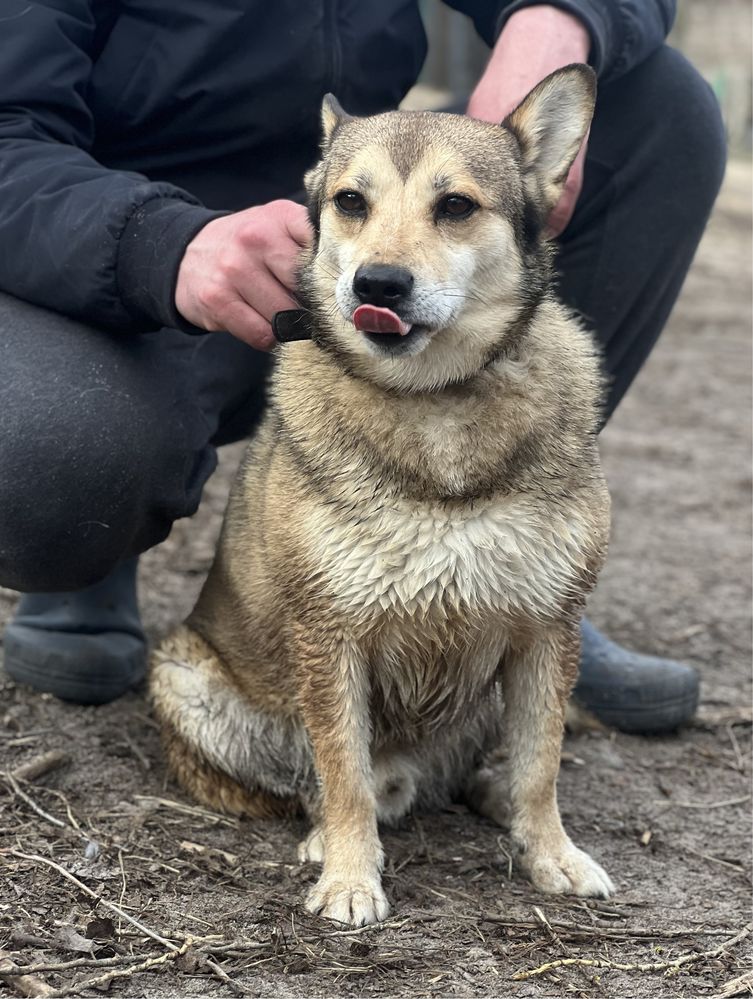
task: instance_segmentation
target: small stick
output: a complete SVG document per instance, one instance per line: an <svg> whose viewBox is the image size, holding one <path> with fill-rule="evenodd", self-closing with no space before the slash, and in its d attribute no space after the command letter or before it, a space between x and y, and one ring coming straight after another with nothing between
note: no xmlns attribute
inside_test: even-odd
<svg viewBox="0 0 753 999"><path fill-rule="evenodd" d="M144 771L149 771L151 768L151 762L138 745L127 733L123 733L123 737L126 744L131 752L138 761Z"/></svg>
<svg viewBox="0 0 753 999"><path fill-rule="evenodd" d="M46 790L60 799L63 803L65 807L69 822L74 829L80 833L82 832L81 827L72 812L69 802L64 793L56 788L48 787ZM90 837L83 834L84 838L88 840Z"/></svg>
<svg viewBox="0 0 753 999"><path fill-rule="evenodd" d="M12 772L5 772L0 775L11 787L14 793L33 809L38 815L59 828L70 829L84 839L89 839L81 830L79 825L72 814L67 800L62 793L54 789L48 789L63 799L69 819L69 825L58 819L44 810L24 791L19 786Z"/></svg>
<svg viewBox="0 0 753 999"><path fill-rule="evenodd" d="M9 973L14 970L12 955L0 949L0 980L24 997L44 997L51 996L55 993L46 983L32 975L24 974L17 975Z"/></svg>
<svg viewBox="0 0 753 999"><path fill-rule="evenodd" d="M0 970L3 975L17 976L45 972L56 972L91 967L117 967L127 964L135 963L144 959L143 955L120 955L109 958L82 958L59 962L42 962L32 965L22 965L14 964L7 967L4 960L0 961ZM159 956L161 952L148 953L148 957Z"/></svg>
<svg viewBox="0 0 753 999"><path fill-rule="evenodd" d="M44 810L28 795L20 788L16 780L10 772L6 772L4 776L14 793L19 797L41 817L53 825L59 828L68 828L67 824L48 813Z"/></svg>
<svg viewBox="0 0 753 999"><path fill-rule="evenodd" d="M704 952L684 955L673 961L636 964L625 964L597 958L565 958L548 962L534 969L515 973L511 978L517 981L526 980L564 966L596 967L613 970L646 972L676 970L688 964L703 960L717 957L751 935L753 924L749 924L736 935L712 950Z"/></svg>
<svg viewBox="0 0 753 999"><path fill-rule="evenodd" d="M745 875L745 870L742 864L730 862L696 850L687 846L680 847L684 851L707 861L713 862L732 870Z"/></svg>
<svg viewBox="0 0 753 999"><path fill-rule="evenodd" d="M234 827L238 826L238 820L200 807L192 806L179 802L151 795L142 795L138 794L133 796L138 800L169 808L185 814L194 815L214 822L217 824L222 824Z"/></svg>
<svg viewBox="0 0 753 999"><path fill-rule="evenodd" d="M122 849L118 849L118 858L122 881L122 886L119 899L119 905L122 905L125 899L127 882L123 861L123 853ZM120 924L117 931L120 932L122 928L122 924Z"/></svg>
<svg viewBox="0 0 753 999"><path fill-rule="evenodd" d="M647 938L654 939L667 939L690 936L727 936L727 930L711 930L700 927L692 927L687 929L657 930L603 927L599 924L568 923L560 921L552 921L549 925L561 931L622 940ZM537 928L537 923L524 920L513 920L491 913L482 912L477 916L465 916L461 914L454 914L453 919L472 921L490 922L512 928L528 929Z"/></svg>
<svg viewBox="0 0 753 999"><path fill-rule="evenodd" d="M118 906L100 896L64 868L53 861L36 854L27 854L14 849L2 849L0 853L7 854L26 860L43 864L55 870L72 883L80 890L133 925L143 933L174 952L180 950L173 943L156 933Z"/></svg>
<svg viewBox="0 0 753 999"><path fill-rule="evenodd" d="M213 972L218 979L228 986L231 991L236 995L241 996L245 996L249 994L245 988L241 984L230 978L221 966L207 957L205 962Z"/></svg>
<svg viewBox="0 0 753 999"><path fill-rule="evenodd" d="M552 925L543 912L538 906L532 906L532 910L534 915L541 925L543 925L548 932L552 940L564 954L570 953L558 936Z"/></svg>
<svg viewBox="0 0 753 999"><path fill-rule="evenodd" d="M10 771L10 776L18 780L33 781L49 772L62 766L70 761L70 757L64 752L57 750L51 750L24 764L18 766Z"/></svg>
<svg viewBox="0 0 753 999"><path fill-rule="evenodd" d="M729 738L736 758L736 768L740 773L744 773L745 769L745 762L737 739L734 732L732 724L728 722L726 729Z"/></svg>
<svg viewBox="0 0 753 999"><path fill-rule="evenodd" d="M653 804L659 804L681 808L696 809L704 809L708 810L739 805L747 803L751 799L751 795L749 794L741 797L715 802L708 803L704 802L695 802L669 801L665 799L654 799Z"/></svg>

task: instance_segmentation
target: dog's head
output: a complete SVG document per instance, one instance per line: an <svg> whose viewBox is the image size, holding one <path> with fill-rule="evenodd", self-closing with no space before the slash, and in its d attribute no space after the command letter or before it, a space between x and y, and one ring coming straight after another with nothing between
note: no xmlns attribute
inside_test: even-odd
<svg viewBox="0 0 753 999"><path fill-rule="evenodd" d="M316 239L302 270L302 295L315 316L316 340L352 372L400 392L429 391L466 380L509 349L548 286L551 254L544 233L545 220L560 196L571 165L589 126L594 102L594 73L586 66L574 65L555 72L539 84L500 126L458 115L426 112L392 112L361 119L348 116L331 95L324 99L322 159L305 178Z"/></svg>

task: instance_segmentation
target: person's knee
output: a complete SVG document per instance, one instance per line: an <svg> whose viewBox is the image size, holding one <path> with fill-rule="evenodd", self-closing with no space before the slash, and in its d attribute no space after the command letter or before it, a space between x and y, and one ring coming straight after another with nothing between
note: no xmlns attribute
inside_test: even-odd
<svg viewBox="0 0 753 999"><path fill-rule="evenodd" d="M215 454L209 443L211 429L197 401L191 366L195 350L193 338L167 330L164 335L123 337L95 329L0 293L0 448L0 585L27 592L77 589L103 578L120 559L139 553L165 539L174 520L192 513L197 507L204 482L214 466Z"/></svg>
<svg viewBox="0 0 753 999"><path fill-rule="evenodd" d="M105 576L122 555L127 544L133 483L126 480L138 471L129 461L118 461L103 437L78 441L50 427L46 434L37 426L27 427L22 435L5 435L0 443L0 505L3 511L0 521L0 585L26 592L74 590L90 584Z"/></svg>
<svg viewBox="0 0 753 999"><path fill-rule="evenodd" d="M661 162L664 174L674 179L677 189L685 195L690 212L696 206L702 214L707 215L717 195L724 176L727 148L725 130L718 101L709 84L682 54L668 46L664 46L636 70L641 101L646 110L651 134L649 140L657 163Z"/></svg>
<svg viewBox="0 0 753 999"><path fill-rule="evenodd" d="M80 409L66 415L42 410L16 414L11 428L7 412L0 423L0 585L25 592L57 592L82 588L103 578L123 558L156 544L168 534L173 519L184 512L180 507L185 491L183 482L176 481L169 496L162 471L172 463L178 476L188 460L186 455L168 454L169 440L163 428L139 426L139 418L106 393L99 405L88 405L86 415Z"/></svg>

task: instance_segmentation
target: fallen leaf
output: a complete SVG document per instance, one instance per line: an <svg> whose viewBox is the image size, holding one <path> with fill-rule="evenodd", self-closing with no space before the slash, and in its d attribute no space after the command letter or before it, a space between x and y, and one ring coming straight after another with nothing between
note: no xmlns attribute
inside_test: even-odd
<svg viewBox="0 0 753 999"><path fill-rule="evenodd" d="M94 950L94 944L92 940L86 938L80 934L71 926L63 926L58 929L53 938L53 944L59 949L71 952L89 954L93 954Z"/></svg>
<svg viewBox="0 0 753 999"><path fill-rule="evenodd" d="M204 956L197 954L194 950L190 949L183 954L176 958L174 963L179 970L186 974L194 974L204 964Z"/></svg>
<svg viewBox="0 0 753 999"><path fill-rule="evenodd" d="M189 841L181 841L179 844L181 851L212 858L219 858L229 865L234 866L238 864L239 860L238 856L232 853L216 848L209 847L205 845L196 843Z"/></svg>
<svg viewBox="0 0 753 999"><path fill-rule="evenodd" d="M115 937L115 927L112 919L106 917L101 918L95 918L90 921L87 926L85 932L86 937L90 939L109 939Z"/></svg>

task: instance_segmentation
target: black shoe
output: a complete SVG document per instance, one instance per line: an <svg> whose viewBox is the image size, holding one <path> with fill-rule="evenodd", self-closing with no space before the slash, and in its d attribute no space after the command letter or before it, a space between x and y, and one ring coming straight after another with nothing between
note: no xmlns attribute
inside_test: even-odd
<svg viewBox="0 0 753 999"><path fill-rule="evenodd" d="M699 676L693 668L675 661L629 651L606 638L584 618L581 624L582 648L579 677L573 695L578 702L605 724L628 733L660 733L674 730L694 715L699 701Z"/></svg>
<svg viewBox="0 0 753 999"><path fill-rule="evenodd" d="M3 636L5 671L16 681L78 704L103 704L116 699L138 683L145 675L147 642L139 618L136 587L137 558L119 565L106 579L81 591L66 593L24 595Z"/></svg>

